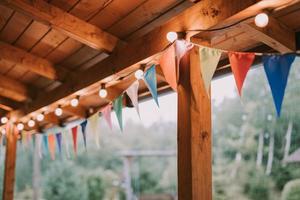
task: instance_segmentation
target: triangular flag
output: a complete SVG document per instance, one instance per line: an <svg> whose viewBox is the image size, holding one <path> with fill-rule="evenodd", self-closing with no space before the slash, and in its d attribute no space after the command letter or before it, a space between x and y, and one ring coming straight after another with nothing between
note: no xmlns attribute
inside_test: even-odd
<svg viewBox="0 0 300 200"><path fill-rule="evenodd" d="M290 69L292 64L295 59L295 55L289 54L285 54L287 55L281 55L263 56L263 62L266 75L271 89L277 113L278 118L279 117L281 112L281 108L284 96Z"/></svg>
<svg viewBox="0 0 300 200"><path fill-rule="evenodd" d="M157 89L157 85L156 72L155 65L153 65L145 72L144 77L144 79L145 83L149 90L151 94L157 105L158 107L159 105L158 100Z"/></svg>
<svg viewBox="0 0 300 200"><path fill-rule="evenodd" d="M175 43L175 49L176 61L177 67L179 67L180 61L182 58L186 53L187 52L191 49L192 49L194 45L191 43L185 40L176 40Z"/></svg>
<svg viewBox="0 0 300 200"><path fill-rule="evenodd" d="M84 145L86 150L87 145L86 144L86 132L87 120L86 120L80 124L83 137Z"/></svg>
<svg viewBox="0 0 300 200"><path fill-rule="evenodd" d="M77 153L77 126L76 126L72 128L72 133L73 143L73 147L75 155L76 157Z"/></svg>
<svg viewBox="0 0 300 200"><path fill-rule="evenodd" d="M39 146L37 148L38 154L41 160L43 154L42 153L42 142L43 142L42 138L43 136L39 134L35 134L36 138L36 144Z"/></svg>
<svg viewBox="0 0 300 200"><path fill-rule="evenodd" d="M60 133L56 133L56 138L59 151L59 152L61 156L62 148L61 142L62 138L62 134Z"/></svg>
<svg viewBox="0 0 300 200"><path fill-rule="evenodd" d="M174 91L177 91L177 71L175 55L175 49L174 45L169 46L162 55L159 61L160 66L163 72L165 78L168 83Z"/></svg>
<svg viewBox="0 0 300 200"><path fill-rule="evenodd" d="M199 51L200 61L200 67L203 81L207 92L209 93L210 84L215 71L221 56L221 51L217 49L210 48L204 47L200 47Z"/></svg>
<svg viewBox="0 0 300 200"><path fill-rule="evenodd" d="M50 134L48 137L49 148L50 154L52 160L55 160L55 147L56 149L55 144L55 136L54 134Z"/></svg>
<svg viewBox="0 0 300 200"><path fill-rule="evenodd" d="M64 142L65 143L66 155L69 160L70 156L69 145L70 131L68 130L64 130L62 135L63 139L62 139Z"/></svg>
<svg viewBox="0 0 300 200"><path fill-rule="evenodd" d="M44 154L47 155L49 150L48 147L48 139L47 135L43 135L43 139L44 149Z"/></svg>
<svg viewBox="0 0 300 200"><path fill-rule="evenodd" d="M139 110L138 97L139 81L137 80L128 88L127 88L126 92L130 99L138 114L140 116Z"/></svg>
<svg viewBox="0 0 300 200"><path fill-rule="evenodd" d="M122 114L123 100L122 102L123 98L123 95L121 95L113 101L113 108L115 112L116 116L118 120L118 121L121 131L123 131L123 125Z"/></svg>
<svg viewBox="0 0 300 200"><path fill-rule="evenodd" d="M253 53L232 52L231 52L228 52L228 55L231 67L235 80L238 90L240 97L241 95L242 89L245 78L250 68L253 63L255 56L255 54Z"/></svg>
<svg viewBox="0 0 300 200"><path fill-rule="evenodd" d="M111 113L112 106L113 105L109 104L108 105L103 108L102 108L100 112L101 112L105 120L110 128L111 130L112 128Z"/></svg>
<svg viewBox="0 0 300 200"><path fill-rule="evenodd" d="M94 137L94 139L96 143L96 146L99 150L100 146L99 139L98 122L99 118L97 113L93 115L88 119L88 121L89 127L88 125L89 130Z"/></svg>

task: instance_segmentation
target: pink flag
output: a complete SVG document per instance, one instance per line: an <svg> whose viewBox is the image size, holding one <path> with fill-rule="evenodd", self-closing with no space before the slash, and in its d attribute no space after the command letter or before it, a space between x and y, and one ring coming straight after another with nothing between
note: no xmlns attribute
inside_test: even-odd
<svg viewBox="0 0 300 200"><path fill-rule="evenodd" d="M140 116L139 110L138 97L139 82L137 79L126 91L126 92L130 99L138 114Z"/></svg>
<svg viewBox="0 0 300 200"><path fill-rule="evenodd" d="M253 63L255 56L255 54L253 53L232 52L231 52L228 52L229 59L231 67L235 80L238 90L240 97L241 95L242 89L245 78L250 68Z"/></svg>
<svg viewBox="0 0 300 200"><path fill-rule="evenodd" d="M175 55L175 49L174 45L171 45L162 55L159 61L159 63L163 72L165 78L168 83L174 91L177 91L177 71Z"/></svg>
<svg viewBox="0 0 300 200"><path fill-rule="evenodd" d="M73 143L73 147L75 155L76 157L77 153L77 126L76 126L72 128L72 133Z"/></svg>
<svg viewBox="0 0 300 200"><path fill-rule="evenodd" d="M100 111L102 114L107 123L111 130L112 128L111 113L112 106L113 105L109 104L108 105L101 109Z"/></svg>
<svg viewBox="0 0 300 200"><path fill-rule="evenodd" d="M48 145L50 153L51 159L54 160L55 160L55 136L54 134L50 134L48 137Z"/></svg>

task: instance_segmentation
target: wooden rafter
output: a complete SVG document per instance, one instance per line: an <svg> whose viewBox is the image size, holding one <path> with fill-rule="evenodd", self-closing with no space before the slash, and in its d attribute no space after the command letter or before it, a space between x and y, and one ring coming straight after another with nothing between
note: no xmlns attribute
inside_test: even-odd
<svg viewBox="0 0 300 200"><path fill-rule="evenodd" d="M66 106L62 108L64 112L68 114L73 115L79 118L83 118L83 119L87 117L87 110L83 107L79 105L77 107L73 107L69 105L67 106Z"/></svg>
<svg viewBox="0 0 300 200"><path fill-rule="evenodd" d="M19 103L10 99L4 97L0 97L0 108L7 111L11 111L20 107L21 105L21 103Z"/></svg>
<svg viewBox="0 0 300 200"><path fill-rule="evenodd" d="M99 28L80 19L42 0L29 1L19 0L0 0L0 3L6 5L23 13L39 21L63 32L68 36L85 44L93 48L100 50L104 50L110 52L114 49L118 41L116 37L104 31Z"/></svg>
<svg viewBox="0 0 300 200"><path fill-rule="evenodd" d="M20 102L27 100L30 98L29 91L27 87L22 83L16 80L15 80L3 75L0 75L0 95L7 98Z"/></svg>

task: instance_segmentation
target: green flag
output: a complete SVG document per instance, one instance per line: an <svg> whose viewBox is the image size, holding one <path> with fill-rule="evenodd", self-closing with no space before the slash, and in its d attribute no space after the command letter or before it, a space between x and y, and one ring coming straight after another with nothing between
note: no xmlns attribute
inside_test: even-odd
<svg viewBox="0 0 300 200"><path fill-rule="evenodd" d="M118 121L121 131L123 131L122 115L122 101L123 95L121 95L113 101L113 108L115 112L116 116L118 120Z"/></svg>

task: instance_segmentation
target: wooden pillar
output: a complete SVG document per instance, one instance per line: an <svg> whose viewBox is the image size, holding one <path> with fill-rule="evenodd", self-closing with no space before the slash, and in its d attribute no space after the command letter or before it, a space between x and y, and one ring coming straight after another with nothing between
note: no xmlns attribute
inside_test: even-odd
<svg viewBox="0 0 300 200"><path fill-rule="evenodd" d="M6 126L6 138L7 136L5 159L4 182L3 187L3 200L13 200L14 198L14 191L15 175L16 159L17 141L17 137L16 132L15 134L16 129L12 123L8 123Z"/></svg>
<svg viewBox="0 0 300 200"><path fill-rule="evenodd" d="M180 68L180 73L178 91L178 200L212 200L212 161L211 154L212 150L211 141L211 102L205 89L202 79L200 71L199 53L198 48L194 47L182 60Z"/></svg>

